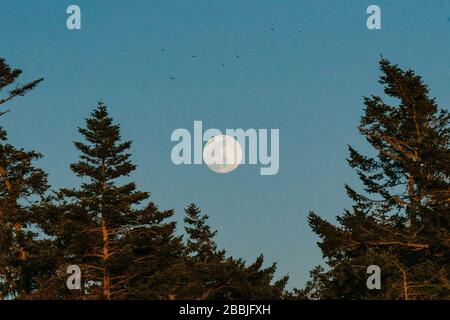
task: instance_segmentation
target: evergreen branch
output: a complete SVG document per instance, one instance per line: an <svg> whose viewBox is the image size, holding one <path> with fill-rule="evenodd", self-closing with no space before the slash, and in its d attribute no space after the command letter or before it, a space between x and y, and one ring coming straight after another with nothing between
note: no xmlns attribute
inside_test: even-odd
<svg viewBox="0 0 450 320"><path fill-rule="evenodd" d="M79 264L80 267L85 267L89 269L95 269L103 271L106 269L104 268L88 264Z"/></svg>
<svg viewBox="0 0 450 320"><path fill-rule="evenodd" d="M419 250L428 249L430 245L426 244L420 244L408 243L404 243L396 241L371 241L367 243L373 245L396 245L400 246L416 248L416 249L413 250Z"/></svg>

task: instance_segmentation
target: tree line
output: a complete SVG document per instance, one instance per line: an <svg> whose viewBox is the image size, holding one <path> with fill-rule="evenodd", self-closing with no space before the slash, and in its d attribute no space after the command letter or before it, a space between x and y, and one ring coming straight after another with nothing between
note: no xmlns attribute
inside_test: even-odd
<svg viewBox="0 0 450 320"><path fill-rule="evenodd" d="M339 225L333 225L314 213L309 213L308 220L313 231L320 237L319 246L327 264L311 270L311 278L303 289L286 290L288 276L275 279L276 263L264 268L263 254L250 263L230 255L214 241L217 231L208 226L208 218L194 202L185 208L183 235L177 234L172 210L161 210L149 197L149 193L138 189L134 182L125 182L136 167L130 160L131 141L122 141L119 124L113 121L104 103L100 101L79 130L81 140L73 143L79 155L78 161L70 165L70 170L79 178L80 187L55 190L49 185L46 172L36 166L36 161L42 157L40 153L15 147L9 142L6 130L0 126L0 299L191 299L195 300L226 299L450 299L450 185L450 131L448 110L440 110L420 77L410 70L404 71L383 58L380 62L381 82L387 95L398 99L399 105L388 105L378 96L364 98L365 112L359 126L360 132L374 149L374 156L364 156L349 146L349 164L356 171L364 186L362 193L346 185L346 191L355 204L337 217ZM25 85L16 84L22 71L10 67L4 59L0 59L0 95L0 105L5 105L13 99L27 94L44 80L40 78ZM375 264L382 270L382 286L380 290L368 290L366 268ZM70 264L78 266L82 272L82 288L77 290L67 288L67 268Z"/></svg>

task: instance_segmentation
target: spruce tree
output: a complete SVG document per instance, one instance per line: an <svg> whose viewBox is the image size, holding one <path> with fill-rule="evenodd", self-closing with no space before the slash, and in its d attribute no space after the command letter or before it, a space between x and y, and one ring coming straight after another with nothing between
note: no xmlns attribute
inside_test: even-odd
<svg viewBox="0 0 450 320"><path fill-rule="evenodd" d="M7 133L4 128L0 126L0 298L25 298L31 294L36 286L35 280L36 274L40 272L44 262L39 258L42 251L42 244L48 245L48 240L37 240L36 226L37 217L34 210L47 189L47 175L40 169L35 167L32 163L42 157L39 153L16 148L8 142ZM44 79L36 80L24 85L18 85L17 81L22 72L18 69L11 69L6 63L4 59L0 58L0 93L11 87L4 97L0 97L0 105L6 104L16 97L25 95ZM10 110L2 110L0 113L1 117Z"/></svg>
<svg viewBox="0 0 450 320"><path fill-rule="evenodd" d="M353 207L337 217L338 227L324 220L314 213L310 213L309 222L313 230L321 239L319 245L330 269L319 274L315 272L316 287L309 292L320 292L320 298L360 299L450 299L450 132L448 110L439 110L434 98L430 98L429 90L420 77L411 70L404 71L383 58L379 63L382 74L380 80L386 95L398 100L398 105L391 105L384 102L381 97L373 96L364 98L365 110L359 128L360 132L374 149L374 156L364 156L349 146L350 155L348 162L357 173L364 187L364 192L359 192L347 185L347 193L354 203ZM382 280L381 290L370 290L366 287L367 267L374 264L381 268Z"/></svg>
<svg viewBox="0 0 450 320"><path fill-rule="evenodd" d="M218 250L214 238L218 232L211 229L207 223L208 215L202 215L200 210L194 203L185 208L185 229L188 236L186 243L187 261L189 281L181 295L186 299L197 299L201 300L214 299L280 299L284 297L284 289L289 277L284 277L277 281L273 282L276 269L276 263L267 268L263 267L264 259L261 254L253 263L247 266L244 260L226 256L226 250Z"/></svg>
<svg viewBox="0 0 450 320"><path fill-rule="evenodd" d="M35 289L34 274L40 265L39 258L39 244L46 240L38 241L36 238L37 234L30 229L36 222L33 213L33 209L47 189L47 176L41 169L35 167L32 163L41 157L39 153L16 148L8 142L7 133L4 128L0 126L0 257L0 298L25 298ZM39 79L20 86L17 81L23 70L11 68L4 59L0 58L0 92L7 90L6 95L0 98L0 105L6 105L19 96L23 96L37 86L43 79ZM10 110L1 110L0 115L1 117Z"/></svg>
<svg viewBox="0 0 450 320"><path fill-rule="evenodd" d="M2 182L0 186L0 292L2 297L10 297L23 298L32 293L34 286L34 270L40 267L39 256L42 252L39 244L48 244L46 239L37 240L35 208L48 187L46 174L40 169L31 164L42 156L38 153L16 148L7 142L6 132L0 128L0 164Z"/></svg>
<svg viewBox="0 0 450 320"><path fill-rule="evenodd" d="M212 253L216 252L217 248L213 238L217 235L217 230L213 231L207 223L209 216L207 215L201 215L201 210L194 202L185 209L185 216L184 220L186 233L188 234L187 244L186 246L188 254L194 254L201 260L206 260Z"/></svg>
<svg viewBox="0 0 450 320"><path fill-rule="evenodd" d="M161 211L152 203L142 206L143 202L149 197L149 193L137 191L135 183L131 182L123 184L119 183L137 167L130 160L129 149L131 145L130 141L121 142L120 129L108 114L105 103L99 102L97 107L86 121L86 127L78 129L87 142L75 142L76 148L81 152L80 161L71 165L72 171L82 179L81 187L73 189L62 189L59 195L63 201L61 205L55 206L55 212L53 216L54 228L48 231L56 236L58 245L63 251L65 265L71 264L80 266L82 272L83 290L76 292L62 292L63 297L70 299L125 299L140 298L147 292L141 293L142 286L162 285L160 276L166 267L172 265L172 258L182 251L178 247L181 240L174 235L175 224L165 220L173 215L173 211Z"/></svg>

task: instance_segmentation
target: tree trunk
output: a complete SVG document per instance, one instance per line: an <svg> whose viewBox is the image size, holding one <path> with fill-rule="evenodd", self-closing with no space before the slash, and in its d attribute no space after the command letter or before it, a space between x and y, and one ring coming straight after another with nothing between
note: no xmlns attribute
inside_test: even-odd
<svg viewBox="0 0 450 320"><path fill-rule="evenodd" d="M109 255L109 236L107 227L104 218L102 218L102 227L103 243L102 258L105 263L107 262ZM103 277L103 295L105 299L109 300L111 299L110 284L110 278L109 271L107 266L104 266Z"/></svg>
<svg viewBox="0 0 450 320"><path fill-rule="evenodd" d="M109 257L110 252L109 243L109 235L107 223L105 217L103 210L103 194L106 189L106 184L104 180L101 184L101 198L100 203L101 223L101 227L103 239L102 261L104 261L103 282L103 297L107 300L111 300L111 281L108 266L106 265ZM105 166L105 162L103 159L101 165L101 171L103 177L106 169Z"/></svg>

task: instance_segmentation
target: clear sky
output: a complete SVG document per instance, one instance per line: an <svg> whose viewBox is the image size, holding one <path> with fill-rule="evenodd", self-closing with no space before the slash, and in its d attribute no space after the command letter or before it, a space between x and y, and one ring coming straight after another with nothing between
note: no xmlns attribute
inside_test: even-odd
<svg viewBox="0 0 450 320"><path fill-rule="evenodd" d="M152 198L162 209L175 208L177 221L182 221L184 207L195 201L210 217L210 224L219 231L217 242L233 255L250 261L263 252L267 262L278 261L279 273L291 275L290 287L303 285L311 268L322 262L321 254L306 221L307 211L312 210L331 220L350 204L345 194L344 183L359 186L355 175L346 164L348 143L363 151L371 150L355 129L363 110L362 95L380 94L378 63L380 54L405 68L411 68L423 76L441 107L450 106L450 0L333 1L255 0L224 1L212 0L123 0L48 0L44 1L0 0L0 54L10 65L24 69L23 82L43 76L46 80L27 97L16 99L10 105L14 110L2 119L12 141L19 146L40 151L46 157L38 164L48 171L53 188L76 186L79 181L67 167L78 158L71 141L79 138L76 128L82 124L99 99L103 99L115 120L121 124L123 138L134 140L132 151L138 170L132 177L141 189L152 193ZM275 128L280 129L280 170L276 176L259 176L259 166L242 166L228 175L216 174L204 166L175 166L170 159L172 130L179 128L193 129L193 120L202 120L204 128ZM366 9L371 4L380 5L382 12L382 31L369 31L366 27ZM74 3L81 7L82 30L70 32L66 27L66 7Z"/></svg>

